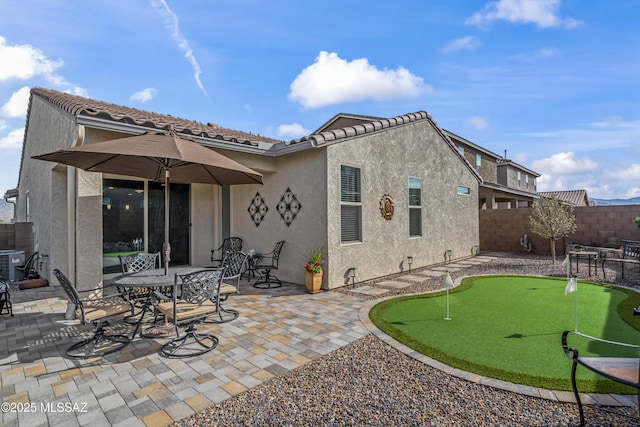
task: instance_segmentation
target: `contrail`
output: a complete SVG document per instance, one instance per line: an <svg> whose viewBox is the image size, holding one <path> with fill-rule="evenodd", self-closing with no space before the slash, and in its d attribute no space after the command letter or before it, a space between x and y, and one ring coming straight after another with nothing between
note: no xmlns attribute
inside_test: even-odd
<svg viewBox="0 0 640 427"><path fill-rule="evenodd" d="M194 71L194 77L199 88L208 96L207 92L204 87L200 79L201 69L186 38L182 35L179 29L179 24L177 15L171 10L165 0L150 0L152 6L161 12L166 19L168 29L171 30L172 36L177 43L180 50L184 51L184 55L193 67Z"/></svg>

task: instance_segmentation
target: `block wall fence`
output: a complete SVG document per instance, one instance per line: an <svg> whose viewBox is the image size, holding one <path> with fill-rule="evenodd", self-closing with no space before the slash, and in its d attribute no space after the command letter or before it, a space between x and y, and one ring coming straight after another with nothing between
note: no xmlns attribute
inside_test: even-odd
<svg viewBox="0 0 640 427"><path fill-rule="evenodd" d="M615 247L621 245L621 240L640 240L640 229L635 224L634 219L640 215L640 205L617 205L613 206L597 206L575 207L574 212L577 229L574 234L555 242L557 255L563 254L567 244L574 243L591 246L602 246ZM550 254L550 245L548 241L532 233L529 228L529 218L532 212L532 208L519 208L517 209L504 209L480 210L480 249L483 253L492 251L517 253L523 251L519 241L526 233L532 245L532 254Z"/></svg>

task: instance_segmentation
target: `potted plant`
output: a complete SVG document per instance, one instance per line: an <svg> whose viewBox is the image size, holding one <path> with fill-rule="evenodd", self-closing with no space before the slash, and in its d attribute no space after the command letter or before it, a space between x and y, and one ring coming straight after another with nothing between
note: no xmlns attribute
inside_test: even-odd
<svg viewBox="0 0 640 427"><path fill-rule="evenodd" d="M324 263L322 247L321 248L309 250L307 254L308 262L304 265L305 269L305 283L307 292L314 294L319 292L322 284L323 272L322 264Z"/></svg>

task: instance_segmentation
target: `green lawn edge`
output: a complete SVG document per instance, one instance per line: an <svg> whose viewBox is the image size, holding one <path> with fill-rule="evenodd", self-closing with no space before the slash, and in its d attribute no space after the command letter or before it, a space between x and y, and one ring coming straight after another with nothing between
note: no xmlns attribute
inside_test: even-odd
<svg viewBox="0 0 640 427"><path fill-rule="evenodd" d="M515 373L478 364L447 354L407 335L390 324L383 320L384 312L391 306L399 302L411 299L430 298L446 295L446 290L428 293L396 297L378 303L369 310L369 317L373 324L383 332L401 343L422 354L452 367L484 376L513 383L543 388L548 390L571 391L570 366L568 362L567 379L559 379ZM614 288L625 293L628 297L619 303L617 310L623 321L635 329L640 331L638 324L638 319L633 317L633 308L640 305L640 294L630 289L589 281L581 281L581 282L609 288ZM594 380L578 379L577 384L580 392L599 393L633 394L638 392L633 388L604 378ZM514 274L504 275L472 276L463 279L458 287L448 290L450 294L461 292L471 288L475 279L481 277L515 277ZM548 279L565 280L567 279L542 276L536 276ZM558 347L560 348L562 342L558 336Z"/></svg>

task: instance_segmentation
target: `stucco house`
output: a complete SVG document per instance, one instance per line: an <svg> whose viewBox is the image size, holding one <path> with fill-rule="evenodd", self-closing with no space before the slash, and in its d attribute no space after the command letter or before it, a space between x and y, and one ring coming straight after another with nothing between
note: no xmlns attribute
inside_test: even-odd
<svg viewBox="0 0 640 427"><path fill-rule="evenodd" d="M227 236L242 237L244 250L271 251L277 241L285 240L277 277L290 283L304 284L305 251L322 246L327 254L323 286L324 290L349 284L348 269L355 268L357 282L395 273L407 268L407 257L412 257L413 268L442 262L444 252L450 249L453 259L469 257L479 248L478 192L481 178L435 121L424 110L387 119L340 114L312 134L293 141L280 141L253 134L80 97L40 87L31 90L17 190L8 190L15 197L17 222L33 222L35 245L50 257L46 269L60 268L83 290L99 285L112 264L107 255L127 250L159 251L159 214L163 196L160 183L129 177L94 173L35 159L31 157L62 148L129 136L172 126L176 131L262 174L264 185L250 184L221 187L212 185L183 183L171 184L171 225L172 263L210 266L210 252Z"/></svg>
<svg viewBox="0 0 640 427"><path fill-rule="evenodd" d="M480 209L505 209L531 207L533 202L540 197L536 192L536 181L540 174L506 158L506 149L504 157L496 154L448 130L444 130L445 134L449 137L458 150L475 168L480 175L482 179L479 189L478 202Z"/></svg>

